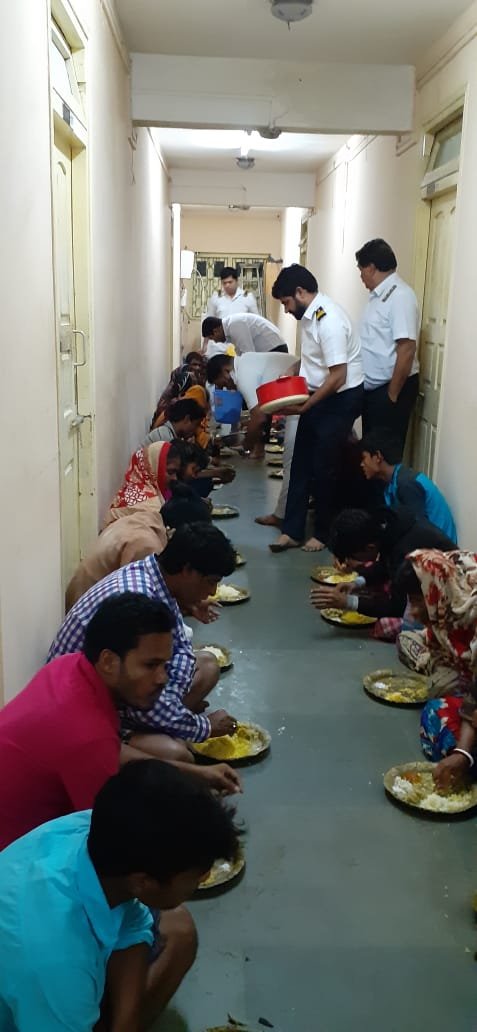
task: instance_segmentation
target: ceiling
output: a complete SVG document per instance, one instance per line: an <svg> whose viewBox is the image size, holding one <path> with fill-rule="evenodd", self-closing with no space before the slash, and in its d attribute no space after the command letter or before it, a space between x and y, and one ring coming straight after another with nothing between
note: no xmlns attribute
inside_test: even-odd
<svg viewBox="0 0 477 1032"><path fill-rule="evenodd" d="M128 47L132 51L199 56L265 58L314 61L389 64L414 64L422 52L443 34L455 19L471 5L470 0L316 0L311 16L290 28L270 15L270 0L237 0L233 4L221 0L129 0L115 0Z"/></svg>
<svg viewBox="0 0 477 1032"><path fill-rule="evenodd" d="M241 130L212 130L159 128L151 130L158 141L168 168L195 169L212 169L216 171L238 171L234 159L239 155L242 142L248 138L250 145L249 156L256 159L255 171L285 173L312 172L346 142L347 136L333 135L282 133L278 140L264 140L254 131L249 138Z"/></svg>

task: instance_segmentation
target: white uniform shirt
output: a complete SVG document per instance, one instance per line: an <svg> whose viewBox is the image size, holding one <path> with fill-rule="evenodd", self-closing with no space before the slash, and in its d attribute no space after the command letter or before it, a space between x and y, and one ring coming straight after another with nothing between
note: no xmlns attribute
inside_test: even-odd
<svg viewBox="0 0 477 1032"><path fill-rule="evenodd" d="M236 352L240 354L252 351L259 352L268 352L286 344L276 326L268 320L258 315L246 314L241 314L228 316L222 319L223 327L227 340L234 344Z"/></svg>
<svg viewBox="0 0 477 1032"><path fill-rule="evenodd" d="M321 387L328 375L330 367L347 363L347 377L345 383L338 392L359 386L363 381L363 371L360 353L360 344L347 313L327 296L319 292L311 302L301 320L301 358L300 375L304 376L311 391Z"/></svg>
<svg viewBox="0 0 477 1032"><path fill-rule="evenodd" d="M420 314L416 296L412 288L401 279L397 273L393 273L388 276L371 292L360 323L359 332L365 377L365 389L372 390L390 382L395 366L397 352L396 341L403 339L418 340L420 324ZM419 371L417 348L410 375L413 375Z"/></svg>
<svg viewBox="0 0 477 1032"><path fill-rule="evenodd" d="M214 292L208 302L207 311L207 315L216 317L222 319L227 316L243 313L254 314L258 314L258 310L256 300L254 294L250 292L245 293L239 286L233 298L222 292Z"/></svg>

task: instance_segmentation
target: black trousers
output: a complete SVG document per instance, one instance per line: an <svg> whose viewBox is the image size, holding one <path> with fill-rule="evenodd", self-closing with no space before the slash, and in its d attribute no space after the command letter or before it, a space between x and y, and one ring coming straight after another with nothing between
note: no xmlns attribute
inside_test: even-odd
<svg viewBox="0 0 477 1032"><path fill-rule="evenodd" d="M330 396L310 408L299 420L293 456L285 517L282 532L299 541L304 537L309 497L312 485L315 499L315 536L326 544L334 511L335 494L343 445L351 431L354 422L362 413L363 387L359 386Z"/></svg>
<svg viewBox="0 0 477 1032"><path fill-rule="evenodd" d="M401 446L401 457L404 449L409 422L417 399L419 388L419 377L417 373L408 378L402 389L396 402L392 402L388 395L389 383L374 390L368 390L364 392L363 412L363 435L374 429L384 428L393 433L399 441Z"/></svg>

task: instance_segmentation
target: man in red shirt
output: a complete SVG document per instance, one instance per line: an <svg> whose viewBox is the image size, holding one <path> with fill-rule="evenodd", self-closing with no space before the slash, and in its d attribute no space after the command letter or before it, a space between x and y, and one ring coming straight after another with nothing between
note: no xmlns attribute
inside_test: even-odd
<svg viewBox="0 0 477 1032"><path fill-rule="evenodd" d="M172 616L165 605L142 594L127 592L102 602L86 630L83 652L59 657L41 669L23 691L0 712L0 849L45 822L73 812L91 808L97 793L107 779L118 771L120 750L118 706L123 703L147 710L152 706L167 683L166 665L172 654ZM188 763L186 769L220 790L240 791L240 781L228 766L196 768Z"/></svg>

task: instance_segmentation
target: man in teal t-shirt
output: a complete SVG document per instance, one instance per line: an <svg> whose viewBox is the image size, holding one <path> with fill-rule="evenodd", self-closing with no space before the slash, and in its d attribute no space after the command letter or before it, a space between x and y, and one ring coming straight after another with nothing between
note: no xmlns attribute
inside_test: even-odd
<svg viewBox="0 0 477 1032"><path fill-rule="evenodd" d="M424 473L417 473L400 462L400 444L385 430L376 429L365 436L361 442L361 467L365 478L381 480L384 484L384 500L387 507L397 508L404 506L411 510L416 516L424 517L438 528L457 545L457 532L453 516L447 501L437 486Z"/></svg>

